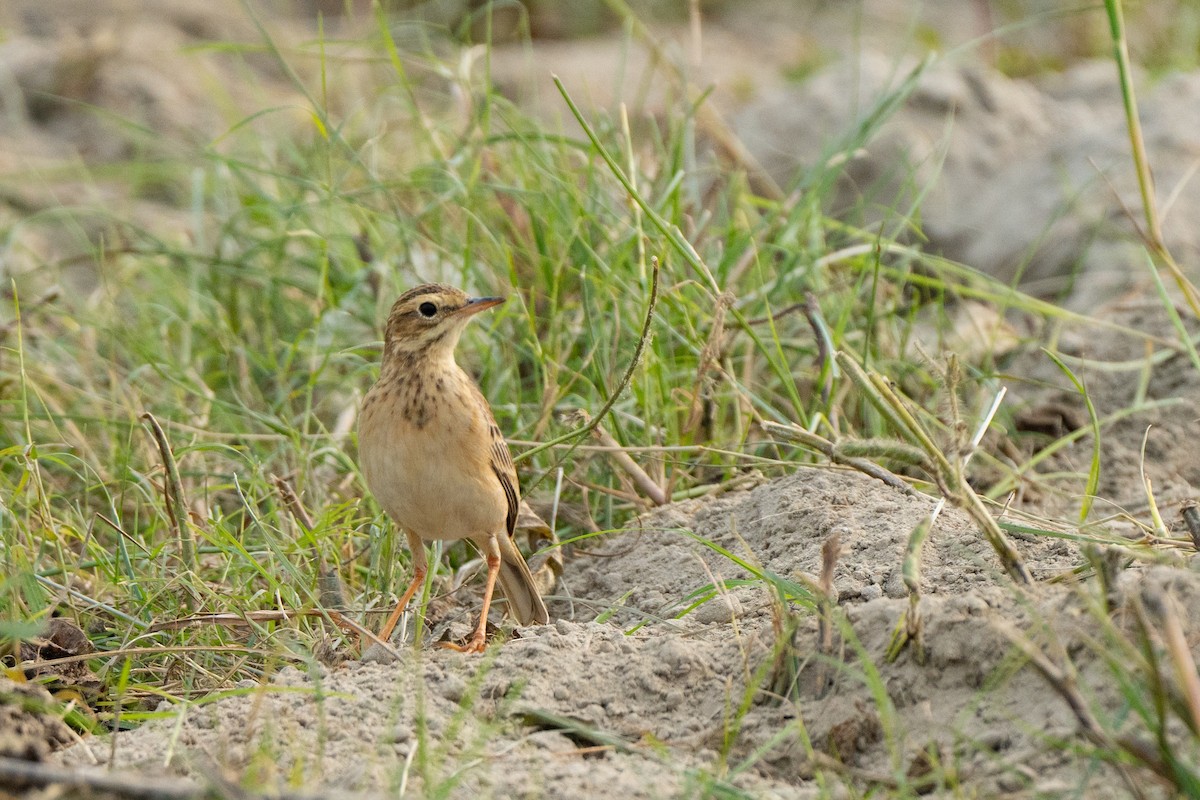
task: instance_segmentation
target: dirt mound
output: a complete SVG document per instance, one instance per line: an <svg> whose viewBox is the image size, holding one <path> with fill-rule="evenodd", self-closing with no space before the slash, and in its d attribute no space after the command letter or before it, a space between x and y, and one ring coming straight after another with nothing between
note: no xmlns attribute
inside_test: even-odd
<svg viewBox="0 0 1200 800"><path fill-rule="evenodd" d="M400 785L456 797L534 795L656 797L692 793L705 784L729 782L758 796L807 797L814 767L840 761L856 777L890 783L889 769L915 774L932 758L954 765L959 778L983 793L1076 786L1097 797L1123 794L1104 769L1093 772L1043 743L1046 736L1070 738L1075 718L1038 673L1022 665L996 623L1046 629L1067 652L1089 635L1081 590L1043 584L1021 594L1002 576L985 544L962 515L944 513L927 550L924 664L908 649L890 664L884 654L908 604L894 571L911 528L932 504L855 474L805 468L793 476L738 493L663 509L606 542L607 557L579 558L568 573L556 624L530 630L481 659L440 650L409 651L402 666L352 662L335 669L283 670L270 684L241 687L245 693L120 735L115 764L126 766L170 763L180 773L204 775L212 766L292 784L367 791ZM772 588L697 539L705 539L784 579L818 569L825 538L837 534L844 545L834 578L849 625L827 658L818 654L816 623L807 616L796 633L797 683L790 699L770 690L778 638ZM1146 585L1169 581L1190 615L1200 613L1200 579L1193 574L1128 572L1116 613ZM1021 547L1036 575L1064 572L1072 560L1066 548L1043 539ZM749 581L683 615L691 596L714 581ZM1104 668L1084 657L1076 665L1085 679ZM606 609L608 622L578 622ZM78 747L64 756L77 764L85 755Z"/></svg>

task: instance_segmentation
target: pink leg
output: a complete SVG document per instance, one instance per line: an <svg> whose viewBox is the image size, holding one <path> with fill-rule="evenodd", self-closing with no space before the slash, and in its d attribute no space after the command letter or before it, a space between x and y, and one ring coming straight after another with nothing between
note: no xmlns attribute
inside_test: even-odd
<svg viewBox="0 0 1200 800"><path fill-rule="evenodd" d="M412 580L382 628L378 634L379 638L387 642L401 615L416 592L424 583L427 573L427 562L422 540L411 532L406 531L411 552L414 572Z"/></svg>
<svg viewBox="0 0 1200 800"><path fill-rule="evenodd" d="M486 629L491 602L500 566L501 558L498 544L494 538L489 538L485 554L488 570L480 619L475 631L470 640L464 645L459 645L447 642L440 645L460 652L479 653L484 651L486 643Z"/></svg>

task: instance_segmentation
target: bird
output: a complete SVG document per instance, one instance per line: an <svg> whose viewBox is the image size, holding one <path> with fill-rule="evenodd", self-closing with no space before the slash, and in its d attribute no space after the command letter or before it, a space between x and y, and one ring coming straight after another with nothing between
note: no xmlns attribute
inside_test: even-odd
<svg viewBox="0 0 1200 800"><path fill-rule="evenodd" d="M435 540L472 540L488 564L480 619L466 645L445 645L467 653L485 650L488 615L497 580L503 592L509 612L519 625L547 624L550 618L527 564L513 540L520 504L519 482L510 452L489 404L472 378L457 363L453 354L463 330L476 314L504 303L504 297L472 297L452 286L432 282L405 291L394 303L387 318L379 378L363 399L359 423L359 464L368 487L387 515L405 532L412 555L413 578L378 635L386 642L408 603L426 578L428 566L423 543Z"/></svg>

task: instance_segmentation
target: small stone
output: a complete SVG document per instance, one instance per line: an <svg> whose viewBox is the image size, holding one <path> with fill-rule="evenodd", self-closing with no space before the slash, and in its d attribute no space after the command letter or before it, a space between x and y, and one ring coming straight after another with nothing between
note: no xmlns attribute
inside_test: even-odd
<svg viewBox="0 0 1200 800"><path fill-rule="evenodd" d="M459 676L452 673L448 673L443 678L439 688L443 696L448 700L457 704L461 702L466 692L466 682Z"/></svg>
<svg viewBox="0 0 1200 800"><path fill-rule="evenodd" d="M517 657L521 659L535 664L540 663L551 654L552 648L544 641L540 639L523 638L514 640L510 643L507 649Z"/></svg>
<svg viewBox="0 0 1200 800"><path fill-rule="evenodd" d="M399 660L389 651L378 644L373 644L362 653L361 662L368 663L388 664Z"/></svg>
<svg viewBox="0 0 1200 800"><path fill-rule="evenodd" d="M702 624L729 623L742 616L743 611L742 606L737 597L730 594L725 594L716 596L693 611L692 618Z"/></svg>
<svg viewBox="0 0 1200 800"><path fill-rule="evenodd" d="M385 738L385 742L395 743L396 744L409 742L413 738L414 734L413 730L409 726L402 724L398 724L392 728Z"/></svg>
<svg viewBox="0 0 1200 800"><path fill-rule="evenodd" d="M893 568L889 572L884 581L883 588L884 593L890 598L895 599L900 599L908 596L908 590L904 583L902 573L899 568Z"/></svg>
<svg viewBox="0 0 1200 800"><path fill-rule="evenodd" d="M663 640L660 648L658 657L660 668L654 671L661 675L682 675L701 666L702 662L698 658L697 653L687 640L680 638L672 638Z"/></svg>
<svg viewBox="0 0 1200 800"><path fill-rule="evenodd" d="M589 724L597 725L603 722L607 716L605 709L600 705L596 703L589 703L577 712L580 719Z"/></svg>
<svg viewBox="0 0 1200 800"><path fill-rule="evenodd" d="M969 616L982 616L988 612L989 607L985 599L973 594L962 597L960 603L962 610Z"/></svg>
<svg viewBox="0 0 1200 800"><path fill-rule="evenodd" d="M993 752L1000 752L1009 749L1012 744L1012 740L1011 733L1006 730L992 730L981 733L977 738L978 743L983 747Z"/></svg>
<svg viewBox="0 0 1200 800"><path fill-rule="evenodd" d="M536 746L553 753L574 754L579 747L570 738L560 731L554 730L535 731L526 738Z"/></svg>

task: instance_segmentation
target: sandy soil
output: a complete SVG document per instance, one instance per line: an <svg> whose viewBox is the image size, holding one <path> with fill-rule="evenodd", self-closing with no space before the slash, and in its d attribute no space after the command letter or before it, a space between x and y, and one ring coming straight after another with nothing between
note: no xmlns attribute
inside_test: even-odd
<svg viewBox="0 0 1200 800"><path fill-rule="evenodd" d="M909 604L899 565L908 535L934 504L929 497L906 494L857 473L833 468L804 468L787 478L657 510L569 561L552 605L554 624L521 632L483 657L407 647L402 663L351 662L276 673L270 682L116 737L113 765L211 779L253 775L270 785L390 793L401 787L427 796L612 797L696 796L734 786L758 797L850 796L846 785L890 785L898 774L921 775L932 761L951 765L966 794L1010 793L1121 797L1129 793L1115 771L1050 744L1077 739L1076 719L1042 676L1018 658L1005 631L1022 631L1050 653L1071 655L1084 694L1109 710L1119 707L1107 668L1085 644L1107 636L1085 609L1102 598L1069 577L1086 559L1070 537L1027 536L1014 539L1036 582L1021 590L1003 575L994 554L970 521L954 508L942 513L924 554L923 581L924 659L911 646L889 661L887 648ZM1169 523L1200 482L1200 464L1185 444L1200 440L1196 372L1182 355L1155 366L1145 397L1175 402L1124 418L1106 432L1101 497L1129 516L1109 521L1114 534L1134 533L1134 521L1148 519L1141 472L1150 474ZM45 66L98 59L104 64L92 86L63 85L84 99L134 115L157 129L203 131L214 126L188 98L203 96L204 84L148 74L129 44L85 36L54 47L30 29L19 39L28 81L63 74ZM1010 157L1040 141L1062 148L1055 125L1079 128L1082 87L1067 99L996 77L989 116L1030 95L994 163L971 162L959 189L947 188L973 197L1003 169L1008 191L1044 193L1020 208L1059 208L1058 186L1022 183ZM801 587L821 570L822 548L834 536L841 545L832 580L837 610L846 623L823 649L814 614L782 611L773 592L744 569L700 540L725 548L753 567ZM1121 571L1111 596L1113 624L1131 626L1135 608L1171 597L1185 621L1200 619L1200 579L1194 570L1136 566ZM1083 404L1043 355L1033 349L1008 356L1014 415L1066 408L1078 420ZM91 138L64 107L46 112L56 128L32 118L2 133L46 161L130 144ZM1166 334L1162 305L1140 280L1121 281L1102 307L1088 298L1089 311L1110 322ZM1062 350L1100 362L1141 359L1145 351L1138 337L1106 327L1067 326L1053 332ZM1002 204L994 195L972 206L950 195L934 197L948 252L958 243L979 262L1011 260L1028 252L1006 236L994 253L973 251L951 212L965 211L968 230ZM1070 519L1078 507L1078 480L1030 480L1011 512ZM1137 370L1083 369L1100 414L1127 407L1135 395ZM176 3L164 22L171 40L137 27L158 49L199 38L250 36L231 21L208 30ZM717 93L730 113L765 114L761 98L795 90L771 81L759 91ZM91 741L62 752L62 764L106 763L112 743ZM59 201L32 188L4 195L8 215ZM1080 471L1090 453L1085 443L1059 453L1044 471ZM976 126L964 113L964 128L977 146L997 142L991 116ZM168 206L140 208L146 219L169 225L181 212ZM1121 131L1100 120L1087 136L1110 135L1104 153L1118 149ZM461 628L478 603L466 592L451 608ZM122 80L143 89L141 109L122 106ZM1059 108L1030 133L1020 121L1031 109ZM712 34L728 50L751 34L732 27ZM1057 251L1045 256L1046 274L1062 275L1067 258ZM1024 168L1039 176L1056 163L1053 154ZM1098 219L1112 216L1113 201L1084 210ZM268 64L249 63L265 83L277 78ZM888 141L909 142L925 117ZM1187 172L1188 163L1155 164L1163 172ZM56 242L28 242L44 256ZM728 70L744 70L745 59L730 57ZM775 146L762 125L765 158ZM928 102L943 81L916 95ZM1182 133L1175 145L1187 152L1192 141ZM715 593L705 590L724 580L734 584ZM1069 230L1095 232L1087 219ZM1142 439L1152 423L1143 466ZM795 637L779 636L795 620Z"/></svg>
<svg viewBox="0 0 1200 800"><path fill-rule="evenodd" d="M724 781L760 797L815 797L814 765L841 762L847 776L886 783L894 770L918 775L930 754L954 768L961 783L984 795L1021 790L1038 794L1078 789L1091 798L1128 795L1112 773L1046 744L1074 737L1076 721L1036 670L1021 666L1002 631L1011 626L1072 655L1087 695L1112 702L1111 677L1082 644L1103 635L1082 611L1095 598L1090 589L1044 581L1067 573L1080 560L1075 547L1062 539L1029 538L1017 544L1039 584L1025 592L1015 589L967 518L952 509L936 525L924 562L925 661L910 648L890 663L884 652L909 603L897 569L908 533L933 505L929 498L909 496L856 473L806 468L789 477L718 497L664 508L592 554L571 561L553 609L555 624L530 629L482 658L433 649L407 652L402 664L348 662L332 669L283 669L267 686L246 685L247 694L188 711L182 720L156 721L118 738L115 763L132 768L169 763L173 771L201 776L214 769L264 777L279 783L364 791L406 785L422 793L454 796L658 797L691 795L728 767ZM736 581L752 576L685 532L692 532L781 577L819 571L822 545L833 535L842 543L833 587L861 651L842 635L823 658L812 615L803 615L795 638L796 684L789 697L772 691L776 614L773 593L760 583L724 591L680 619L693 594L717 581ZM1200 579L1193 572L1162 568L1122 572L1113 619L1127 623L1130 602L1157 593L1171 593L1191 620L1200 612ZM882 714L866 674L874 669L890 700ZM88 763L85 748L75 747L64 756L70 763Z"/></svg>

